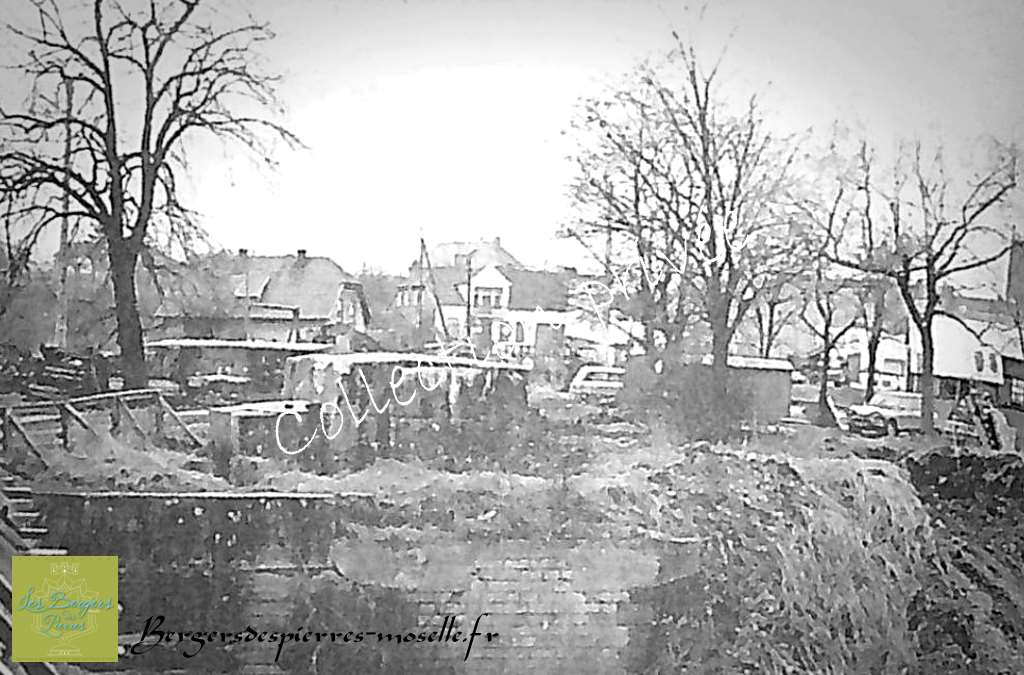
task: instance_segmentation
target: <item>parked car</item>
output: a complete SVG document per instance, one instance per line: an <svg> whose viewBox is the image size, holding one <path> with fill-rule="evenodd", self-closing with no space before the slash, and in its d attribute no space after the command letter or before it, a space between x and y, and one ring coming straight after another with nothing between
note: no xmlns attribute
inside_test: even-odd
<svg viewBox="0 0 1024 675"><path fill-rule="evenodd" d="M585 365L578 370L571 381L569 387L569 393L574 396L586 400L597 400L613 398L623 386L625 368L590 365Z"/></svg>
<svg viewBox="0 0 1024 675"><path fill-rule="evenodd" d="M866 404L850 406L848 421L850 431L864 435L896 435L905 431L920 431L922 427L922 398L920 393L898 392L879 392Z"/></svg>

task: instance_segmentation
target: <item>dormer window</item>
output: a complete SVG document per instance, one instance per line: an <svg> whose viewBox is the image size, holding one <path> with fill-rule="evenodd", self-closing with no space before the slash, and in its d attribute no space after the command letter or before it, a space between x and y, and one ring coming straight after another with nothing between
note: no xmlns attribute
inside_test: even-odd
<svg viewBox="0 0 1024 675"><path fill-rule="evenodd" d="M490 287L478 287L473 289L473 307L484 310L493 309L500 309L502 306L502 289Z"/></svg>

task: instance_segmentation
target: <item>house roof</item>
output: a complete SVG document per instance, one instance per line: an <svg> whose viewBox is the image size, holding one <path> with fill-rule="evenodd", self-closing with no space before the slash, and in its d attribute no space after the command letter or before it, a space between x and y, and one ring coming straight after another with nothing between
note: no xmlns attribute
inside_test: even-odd
<svg viewBox="0 0 1024 675"><path fill-rule="evenodd" d="M510 294L509 309L518 310L534 310L538 309L562 311L570 309L569 296L570 283L573 279L574 274L564 271L531 270L512 264L494 266L510 283ZM466 267L449 265L431 267L438 300L443 305L464 305L466 300L458 288L466 283ZM419 285L418 276L408 278L399 283L399 288ZM424 275L424 282L429 288L431 284L429 275Z"/></svg>
<svg viewBox="0 0 1024 675"><path fill-rule="evenodd" d="M500 237L492 240L482 240L474 242L443 242L430 248L428 252L432 266L441 267L452 267L459 266L460 258L472 254L474 258L473 267L489 264L522 266L521 262L501 246Z"/></svg>
<svg viewBox="0 0 1024 675"><path fill-rule="evenodd" d="M329 349L332 345L317 343L277 342L265 340L241 340L181 338L160 340L146 343L146 347L155 349L164 348L170 349L174 348L243 349L253 350L278 351L293 353L321 352Z"/></svg>
<svg viewBox="0 0 1024 675"><path fill-rule="evenodd" d="M1018 360L1024 359L1019 332L1015 326L971 319L960 320L967 326L968 330L978 336L982 344L995 350L1002 356Z"/></svg>
<svg viewBox="0 0 1024 675"><path fill-rule="evenodd" d="M437 294L437 298L441 305L460 305L465 304L465 299L459 291L458 286L465 283L466 277L465 270L461 268L452 266L432 268L433 281L435 282L434 288ZM430 286L430 281L428 276L426 283Z"/></svg>
<svg viewBox="0 0 1024 675"><path fill-rule="evenodd" d="M729 368L745 369L768 370L784 371L789 372L793 370L793 366L787 359L754 357L735 355L729 355L727 358L727 364ZM707 355L702 360L703 365L709 366L713 364L711 355Z"/></svg>
<svg viewBox="0 0 1024 675"><path fill-rule="evenodd" d="M339 286L346 283L359 293L359 282L329 258L320 256L251 256L221 252L188 266L186 274L195 277L194 284L201 295L217 294L225 306L214 313L210 307L187 294L165 298L156 316L167 317L189 315L196 316L225 315L236 317L245 315L244 305L241 301L247 297L262 303L280 307L253 307L250 316L254 318L291 318L290 307L298 307L301 318L327 319L333 315L338 301Z"/></svg>
<svg viewBox="0 0 1024 675"><path fill-rule="evenodd" d="M323 368L332 367L337 373L348 374L354 366L367 365L383 365L402 366L407 368L438 367L446 367L450 368L461 367L488 370L509 370L523 372L531 370L530 366L513 363L445 355L409 352L382 352L373 352L337 354L313 354L289 357L288 362L298 368L305 364L311 364L313 368Z"/></svg>
<svg viewBox="0 0 1024 675"><path fill-rule="evenodd" d="M568 281L566 273L537 270L529 270L506 265L502 265L497 268L511 283L509 308L515 310L533 310L537 309L554 310L568 310Z"/></svg>

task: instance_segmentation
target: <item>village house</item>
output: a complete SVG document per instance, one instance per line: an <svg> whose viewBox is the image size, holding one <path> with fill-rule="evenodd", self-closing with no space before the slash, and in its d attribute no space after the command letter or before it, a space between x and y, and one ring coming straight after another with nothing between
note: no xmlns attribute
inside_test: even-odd
<svg viewBox="0 0 1024 675"><path fill-rule="evenodd" d="M410 324L433 326L433 340L468 339L483 349L512 359L565 358L567 345L586 353L584 360L614 365L621 360L631 343L631 337L642 336L642 331L613 312L601 317L578 302L577 291L581 284L592 281L572 268L553 270L530 270L501 246L500 238L476 243L447 243L427 252L411 264L407 280L398 287L394 304Z"/></svg>
<svg viewBox="0 0 1024 675"><path fill-rule="evenodd" d="M883 333L880 337L876 354L875 369L875 390L906 390L908 385L908 361L909 349L906 336ZM867 388L868 370L868 351L869 333L864 327L857 326L846 333L838 342L835 349L839 361L847 370L851 386L860 389Z"/></svg>
<svg viewBox="0 0 1024 675"><path fill-rule="evenodd" d="M988 297L969 296L946 287L941 293L939 306L943 313L935 317L932 328L934 347L934 392L939 401L950 402L971 391L988 393L1006 417L1009 424L1017 430L1017 444L1020 449L1024 440L1024 354L1022 350L1022 325L1019 311L1024 285L1016 276L1024 276L1024 266L1020 265L1021 249L1016 248L1011 256L1006 294ZM919 330L911 323L910 330L911 370L912 390L919 391L923 357Z"/></svg>
<svg viewBox="0 0 1024 675"><path fill-rule="evenodd" d="M987 391L994 395L1004 385L1003 356L1000 347L989 342L993 334L987 330L987 324L973 319L940 315L934 318L932 329L934 348L934 392L937 397L943 399L955 399L967 390ZM911 378L911 390L920 391L920 377L923 361L920 333L912 323L910 330Z"/></svg>
<svg viewBox="0 0 1024 675"><path fill-rule="evenodd" d="M191 262L185 273L195 279L192 285L203 292L191 293L183 291L165 297L155 314L156 324L149 332L150 339L177 337L268 340L286 342L321 340L334 341L339 337L365 333L370 320L369 310L359 281L326 256L308 256L306 250L298 250L295 255L277 256L253 256L244 248L235 253L222 252Z"/></svg>

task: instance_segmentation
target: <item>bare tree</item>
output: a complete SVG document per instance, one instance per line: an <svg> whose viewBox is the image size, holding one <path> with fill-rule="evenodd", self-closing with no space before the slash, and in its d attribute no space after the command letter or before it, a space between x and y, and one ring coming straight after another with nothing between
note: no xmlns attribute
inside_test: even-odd
<svg viewBox="0 0 1024 675"><path fill-rule="evenodd" d="M33 93L25 109L0 108L0 123L9 141L0 153L0 171L8 185L40 222L68 217L92 226L102 233L109 258L117 323L117 337L127 384L134 386L145 384L146 374L134 273L141 253L161 228L167 233L194 231L194 215L179 202L178 183L188 166L184 152L189 140L203 134L237 143L269 163L275 139L297 146L297 138L263 113L280 111L273 92L276 79L262 73L253 62L256 47L273 36L267 26L249 18L233 27L217 28L223 17L199 0L164 0L126 5L112 0L83 0L72 8L53 0L31 0L39 21L33 28L9 26L10 34L24 43L27 57L17 67L33 81ZM55 91L62 80L75 83L71 115L42 92ZM62 150L56 140L66 126L72 131L69 167L57 158ZM69 210L63 210L59 196L69 196Z"/></svg>
<svg viewBox="0 0 1024 675"><path fill-rule="evenodd" d="M772 285L767 293L754 305L753 316L758 338L758 354L765 359L771 357L775 343L782 331L800 317L803 311L805 295L791 279Z"/></svg>
<svg viewBox="0 0 1024 675"><path fill-rule="evenodd" d="M886 302L891 285L891 281L885 276L869 276L859 287L857 292L860 309L860 320L863 324L867 337L867 377L864 402L870 401L875 392L878 367L877 358L882 336L885 328L886 312Z"/></svg>
<svg viewBox="0 0 1024 675"><path fill-rule="evenodd" d="M920 334L922 353L920 382L924 431L934 431L934 339L932 331L933 318L941 313L940 294L943 286L956 283L959 276L992 263L1006 254L1012 244L1010 228L999 222L994 210L1008 199L1017 181L1017 158L1014 150L1001 148L988 169L959 183L946 175L941 150L930 162L923 159L921 144L902 150L889 179L880 187L873 177L873 159L865 144L861 144L852 178L848 176L841 180L834 201L847 204L846 218L828 220L829 259L848 268L889 278L897 286L912 323ZM878 196L885 206L875 208Z"/></svg>
<svg viewBox="0 0 1024 675"><path fill-rule="evenodd" d="M822 426L836 426L836 420L828 401L828 393L830 357L840 339L856 325L859 317L852 309L856 300L856 284L849 279L836 276L823 258L814 269L814 281L807 294L807 299L799 317L820 341L821 353L817 425Z"/></svg>
<svg viewBox="0 0 1024 675"><path fill-rule="evenodd" d="M4 317L10 308L15 295L23 288L28 279L31 267L31 256L38 240L47 224L47 220L32 220L27 222L22 208L15 209L15 196L7 185L0 184L0 200L4 213L4 218L0 248L0 318Z"/></svg>
<svg viewBox="0 0 1024 675"><path fill-rule="evenodd" d="M811 232L794 208L797 181L794 176L795 146L790 140L776 138L766 129L755 98L738 114L730 113L718 90L716 70L702 71L692 51L680 47L661 68L641 66L631 84L607 99L588 101L576 126L585 143L577 156L578 174L573 193L579 216L568 232L579 241L603 243L620 256L615 273L635 294L650 349L659 335L664 344L679 341L693 317L709 327L715 395L723 402L727 394L727 356L734 334L754 303L799 261L809 259Z"/></svg>

